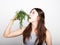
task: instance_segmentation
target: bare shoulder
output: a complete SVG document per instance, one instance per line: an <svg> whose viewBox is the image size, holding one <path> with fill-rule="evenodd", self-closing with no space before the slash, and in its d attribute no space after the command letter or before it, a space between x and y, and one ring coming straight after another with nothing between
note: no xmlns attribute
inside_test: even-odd
<svg viewBox="0 0 60 45"><path fill-rule="evenodd" d="M52 37L51 32L47 30L46 33L46 44L48 45L52 45Z"/></svg>
<svg viewBox="0 0 60 45"><path fill-rule="evenodd" d="M47 37L51 37L51 32L47 30L46 33L46 35Z"/></svg>

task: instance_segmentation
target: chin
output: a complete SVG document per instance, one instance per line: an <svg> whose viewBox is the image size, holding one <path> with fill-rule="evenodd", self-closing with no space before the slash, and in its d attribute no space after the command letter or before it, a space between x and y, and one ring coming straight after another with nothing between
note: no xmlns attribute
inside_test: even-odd
<svg viewBox="0 0 60 45"><path fill-rule="evenodd" d="M29 20L30 23L31 21L31 23L35 21Z"/></svg>
<svg viewBox="0 0 60 45"><path fill-rule="evenodd" d="M33 21L29 19L29 22L33 22Z"/></svg>

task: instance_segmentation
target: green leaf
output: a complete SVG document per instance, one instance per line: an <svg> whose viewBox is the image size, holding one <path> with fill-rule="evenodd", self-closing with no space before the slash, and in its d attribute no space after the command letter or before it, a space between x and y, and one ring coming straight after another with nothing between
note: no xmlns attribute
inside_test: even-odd
<svg viewBox="0 0 60 45"><path fill-rule="evenodd" d="M25 12L23 10L19 10L21 11L16 12L17 18L20 22L20 28L24 27L23 26L23 19L24 21L27 16L27 22L29 19L29 15Z"/></svg>

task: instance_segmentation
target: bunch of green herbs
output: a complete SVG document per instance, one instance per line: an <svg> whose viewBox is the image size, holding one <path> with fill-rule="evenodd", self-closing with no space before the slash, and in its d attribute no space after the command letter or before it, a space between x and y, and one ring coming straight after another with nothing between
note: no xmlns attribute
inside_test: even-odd
<svg viewBox="0 0 60 45"><path fill-rule="evenodd" d="M16 13L17 19L19 20L20 28L24 27L23 26L23 19L24 21L27 16L27 21L28 21L30 17L29 16L25 11L21 10L17 12Z"/></svg>

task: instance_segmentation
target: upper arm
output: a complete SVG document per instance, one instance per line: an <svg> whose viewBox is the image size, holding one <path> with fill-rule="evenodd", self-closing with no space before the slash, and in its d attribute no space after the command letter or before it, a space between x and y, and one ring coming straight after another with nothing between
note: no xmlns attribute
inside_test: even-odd
<svg viewBox="0 0 60 45"><path fill-rule="evenodd" d="M10 34L5 34L4 38L5 37L14 37L22 35L23 32L26 27L23 27L21 30L20 28L14 31L9 33Z"/></svg>
<svg viewBox="0 0 60 45"><path fill-rule="evenodd" d="M52 45L52 38L51 34L47 29L46 34L46 44L48 45Z"/></svg>

